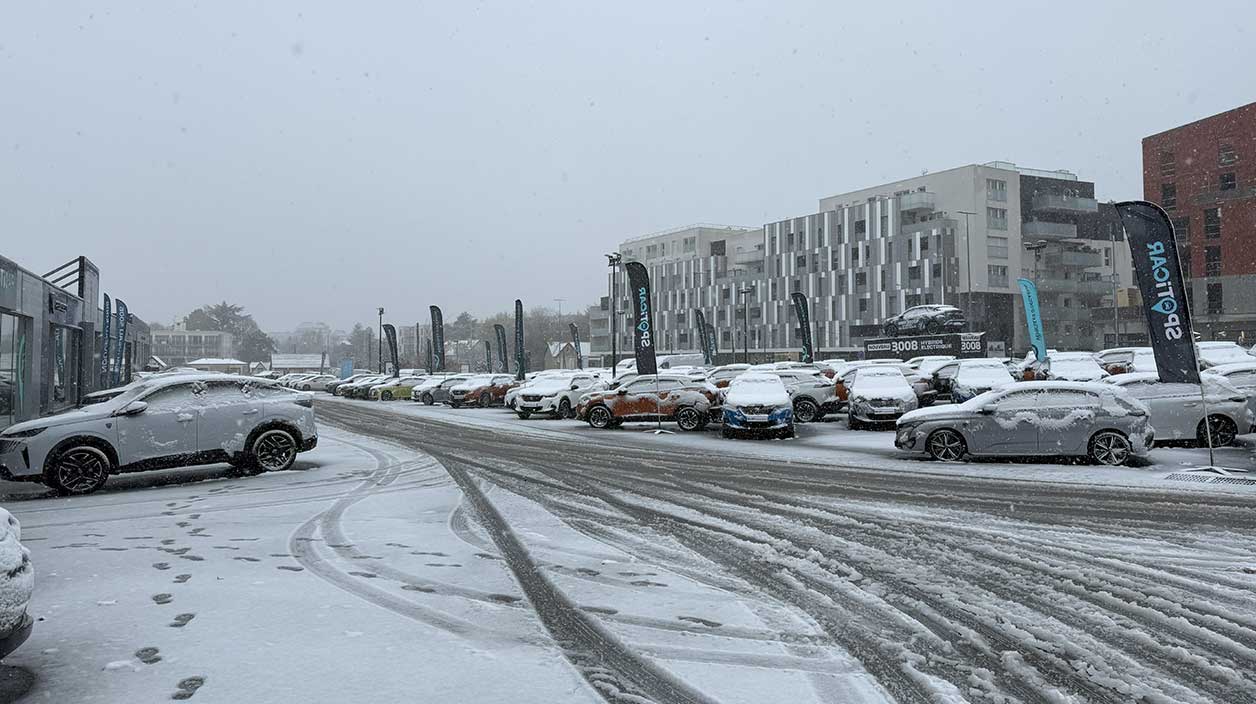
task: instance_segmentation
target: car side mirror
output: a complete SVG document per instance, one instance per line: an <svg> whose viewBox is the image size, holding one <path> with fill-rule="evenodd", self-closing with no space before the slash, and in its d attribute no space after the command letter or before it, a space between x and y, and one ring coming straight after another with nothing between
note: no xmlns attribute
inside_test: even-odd
<svg viewBox="0 0 1256 704"><path fill-rule="evenodd" d="M627 389L623 387L616 389L616 393L619 395L624 395L627 393Z"/></svg>
<svg viewBox="0 0 1256 704"><path fill-rule="evenodd" d="M121 408L116 410L113 415L116 416L135 416L144 412L148 406L147 402L137 400L130 402Z"/></svg>
<svg viewBox="0 0 1256 704"><path fill-rule="evenodd" d="M572 384L570 388L570 390L577 390L579 389L579 385L577 384Z"/></svg>
<svg viewBox="0 0 1256 704"><path fill-rule="evenodd" d="M992 415L994 412L994 406L982 406L977 409L977 413L984 415Z"/></svg>

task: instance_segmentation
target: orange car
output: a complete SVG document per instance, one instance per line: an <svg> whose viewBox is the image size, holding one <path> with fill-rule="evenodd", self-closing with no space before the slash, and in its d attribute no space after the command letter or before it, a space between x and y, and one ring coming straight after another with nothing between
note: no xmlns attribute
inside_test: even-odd
<svg viewBox="0 0 1256 704"><path fill-rule="evenodd" d="M482 374L473 376L450 389L448 404L452 407L457 408L464 405L473 405L481 407L486 407L504 404L504 399L507 392L515 382L514 376L503 374Z"/></svg>
<svg viewBox="0 0 1256 704"><path fill-rule="evenodd" d="M727 388L730 384L732 380L746 371L750 368L750 364L739 363L721 366L711 369L707 375L707 380L717 388L722 389Z"/></svg>
<svg viewBox="0 0 1256 704"><path fill-rule="evenodd" d="M701 431L711 419L712 409L717 406L718 390L705 380L681 375L643 375L613 390L593 392L582 397L576 410L578 418L587 422L593 427L603 429L617 426L626 421L647 421L660 420L675 421L683 431Z"/></svg>

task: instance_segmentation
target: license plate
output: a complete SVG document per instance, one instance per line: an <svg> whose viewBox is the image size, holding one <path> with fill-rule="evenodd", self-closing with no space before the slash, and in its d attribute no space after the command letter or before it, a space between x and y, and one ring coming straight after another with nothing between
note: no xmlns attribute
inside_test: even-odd
<svg viewBox="0 0 1256 704"><path fill-rule="evenodd" d="M770 422L770 417L766 415L745 415L745 419L750 422Z"/></svg>
<svg viewBox="0 0 1256 704"><path fill-rule="evenodd" d="M898 413L897 408L874 408L873 413L880 415L893 415Z"/></svg>

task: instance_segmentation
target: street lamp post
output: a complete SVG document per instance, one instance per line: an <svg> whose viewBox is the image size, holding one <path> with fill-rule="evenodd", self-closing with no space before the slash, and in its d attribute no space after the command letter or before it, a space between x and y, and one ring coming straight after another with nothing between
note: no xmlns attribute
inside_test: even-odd
<svg viewBox="0 0 1256 704"><path fill-rule="evenodd" d="M754 289L751 285L738 289L738 293L742 296L743 338L744 363L749 363L749 348L748 325L748 311L747 306L749 293L753 293Z"/></svg>
<svg viewBox="0 0 1256 704"><path fill-rule="evenodd" d="M385 372L384 368L382 350L383 335L382 330L382 319L384 312L384 307L378 307L379 323L379 328L378 337L379 341L378 350L378 367L381 374Z"/></svg>
<svg viewBox="0 0 1256 704"><path fill-rule="evenodd" d="M612 359L611 370L611 375L614 379L617 366L617 299L618 295L617 282L617 272L623 256L617 252L604 255L608 258L608 266L611 270L610 291L609 299L610 303L610 330Z"/></svg>
<svg viewBox="0 0 1256 704"><path fill-rule="evenodd" d="M965 239L966 261L965 265L967 285L965 318L969 321L970 330L972 323L971 307L972 293L971 260L970 233L970 226L969 217L976 214L974 211L961 211L955 211L965 216Z"/></svg>

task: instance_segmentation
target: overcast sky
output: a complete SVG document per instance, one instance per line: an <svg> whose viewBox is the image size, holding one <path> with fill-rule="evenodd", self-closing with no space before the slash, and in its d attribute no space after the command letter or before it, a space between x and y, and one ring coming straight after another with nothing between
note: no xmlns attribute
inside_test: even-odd
<svg viewBox="0 0 1256 704"><path fill-rule="evenodd" d="M202 304L225 299L245 306L267 330L285 330L306 319L343 327L372 319L379 304L397 324L425 321L431 303L482 315L508 309L516 296L529 305L584 307L605 291L605 253L624 238L698 221L752 225L813 212L823 196L962 164L999 160L1045 169L1067 168L1096 183L1100 199L1141 197L1140 138L1256 99L1256 7L1250 3L1129 3L1126 12L1102 3L986 3L970 15L945 3L727 2L361 3L357 2L7 2L0 12L0 253L39 273L83 253L101 266L104 290L125 299L140 318L167 322Z"/></svg>

